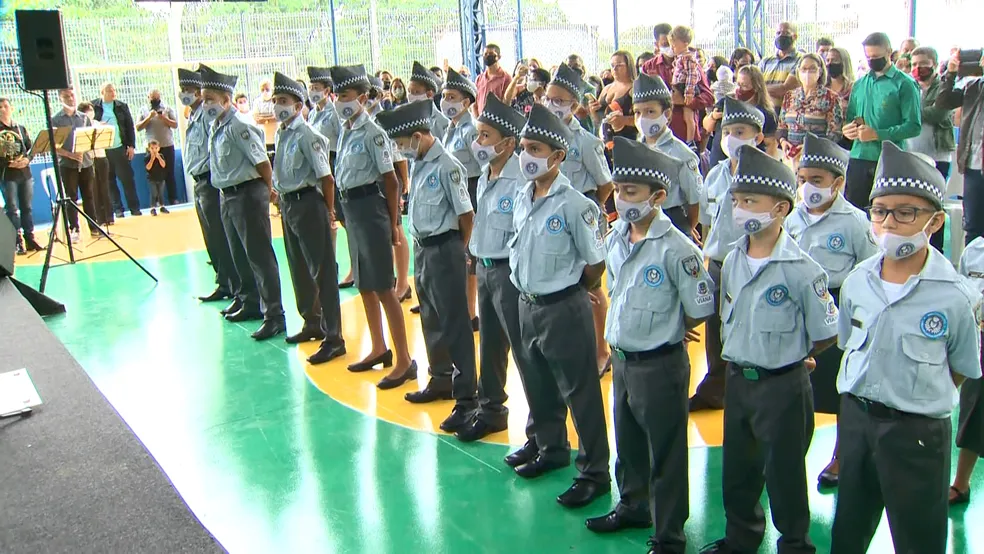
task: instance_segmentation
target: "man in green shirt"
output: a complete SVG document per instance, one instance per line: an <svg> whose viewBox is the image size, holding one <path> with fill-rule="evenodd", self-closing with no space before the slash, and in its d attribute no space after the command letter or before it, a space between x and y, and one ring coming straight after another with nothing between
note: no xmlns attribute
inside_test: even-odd
<svg viewBox="0 0 984 554"><path fill-rule="evenodd" d="M882 141L889 140L904 149L906 139L918 136L922 127L920 96L918 87L912 78L897 69L890 61L892 48L890 40L886 33L873 33L862 42L870 71L854 83L849 102L843 136L854 141L851 153L851 160L847 171L845 193L847 200L857 207L863 209L869 204L869 197L880 152Z"/></svg>

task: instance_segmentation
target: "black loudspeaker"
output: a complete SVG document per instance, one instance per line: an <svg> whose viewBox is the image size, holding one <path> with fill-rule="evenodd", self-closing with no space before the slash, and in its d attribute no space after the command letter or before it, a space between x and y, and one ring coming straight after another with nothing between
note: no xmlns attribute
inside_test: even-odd
<svg viewBox="0 0 984 554"><path fill-rule="evenodd" d="M15 14L19 47L20 49L24 88L30 90L56 90L68 88L70 83L61 14L58 10L16 10Z"/></svg>
<svg viewBox="0 0 984 554"><path fill-rule="evenodd" d="M0 279L12 275L14 271L14 258L16 235L16 231L9 219L4 214L0 214Z"/></svg>

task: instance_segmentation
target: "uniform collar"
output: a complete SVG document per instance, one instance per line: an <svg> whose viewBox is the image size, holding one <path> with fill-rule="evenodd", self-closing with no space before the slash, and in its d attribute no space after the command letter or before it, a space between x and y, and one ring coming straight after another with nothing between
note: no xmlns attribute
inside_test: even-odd
<svg viewBox="0 0 984 554"><path fill-rule="evenodd" d="M472 122L472 118L471 113L466 109L465 112L457 122L450 120L450 125L456 128L461 127Z"/></svg>
<svg viewBox="0 0 984 554"><path fill-rule="evenodd" d="M445 150L443 146L440 141L435 139L431 147L423 157L420 161L427 162L432 162L445 153Z"/></svg>
<svg viewBox="0 0 984 554"><path fill-rule="evenodd" d="M656 145L662 145L673 142L675 138L668 125L663 128L663 129L658 137L657 136Z"/></svg>
<svg viewBox="0 0 984 554"><path fill-rule="evenodd" d="M558 174L551 186L546 195L542 197L544 199L562 193L567 188L571 188L569 179L561 173L559 171ZM532 201L532 194L535 187L534 180L529 180L523 188L524 198L530 198Z"/></svg>
<svg viewBox="0 0 984 554"><path fill-rule="evenodd" d="M522 171L520 167L519 156L514 153L511 153L509 158L503 167L495 181L497 181L505 177L508 178L514 176L521 178ZM492 181L491 174L491 165L485 167L486 178L490 181Z"/></svg>
<svg viewBox="0 0 984 554"><path fill-rule="evenodd" d="M216 130L230 124L233 119L236 119L238 113L234 106L230 105L224 113L223 111L224 116L220 119L216 119L213 125Z"/></svg>
<svg viewBox="0 0 984 554"><path fill-rule="evenodd" d="M656 215L651 223L643 240L657 239L666 235L673 226L672 222L665 214L662 209L656 209ZM631 226L628 222L618 218L613 225L614 229L627 243Z"/></svg>
<svg viewBox="0 0 984 554"><path fill-rule="evenodd" d="M915 277L919 280L928 280L946 282L956 282L958 274L954 271L953 267L947 259L933 247L926 245L929 250L929 255L922 269ZM858 269L868 272L870 278L876 280L881 280L880 274L885 253L880 253L862 262L858 265Z"/></svg>
<svg viewBox="0 0 984 554"><path fill-rule="evenodd" d="M802 258L802 251L794 240L788 234L783 228L769 258L772 261L795 261ZM747 257L749 240L748 235L743 235L735 244Z"/></svg>
<svg viewBox="0 0 984 554"><path fill-rule="evenodd" d="M369 116L364 107L354 121L344 123L350 130L355 130L359 129L365 125L370 120Z"/></svg>
<svg viewBox="0 0 984 554"><path fill-rule="evenodd" d="M280 130L292 130L290 131L296 130L301 127L304 123L303 119L299 112L295 117L291 122L291 123L285 126L281 123Z"/></svg>
<svg viewBox="0 0 984 554"><path fill-rule="evenodd" d="M576 117L572 115L569 123L567 124L569 129L576 135L580 131L582 127L579 121Z"/></svg>

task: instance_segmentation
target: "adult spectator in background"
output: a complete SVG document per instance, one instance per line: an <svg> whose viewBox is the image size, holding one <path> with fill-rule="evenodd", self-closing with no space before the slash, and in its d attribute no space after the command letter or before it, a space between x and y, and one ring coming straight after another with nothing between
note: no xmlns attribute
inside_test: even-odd
<svg viewBox="0 0 984 554"><path fill-rule="evenodd" d="M92 196L93 207L86 207L86 211L99 225L109 225L115 222L113 204L110 194L109 165L105 149L93 149L93 157L94 179L92 185ZM106 125L95 118L95 113L91 103L85 102L79 104L78 111L85 115L91 120L94 127L102 127Z"/></svg>
<svg viewBox="0 0 984 554"><path fill-rule="evenodd" d="M761 72L757 66L749 64L741 67L736 76L737 89L735 95L737 99L754 105L762 112L764 119L762 130L765 140L757 147L774 158L778 158L778 143L776 135L778 126L774 107ZM721 146L721 135L720 130L724 109L724 100L719 100L713 110L706 115L703 120L703 126L706 131L714 133L709 155L710 167L714 167L726 158Z"/></svg>
<svg viewBox="0 0 984 554"><path fill-rule="evenodd" d="M375 76L379 79L382 85L382 89L384 92L389 91L392 89L393 76L390 72L385 70L381 70L376 72Z"/></svg>
<svg viewBox="0 0 984 554"><path fill-rule="evenodd" d="M177 203L176 184L174 171L175 161L175 151L173 133L173 129L177 128L177 116L171 108L163 104L160 90L154 89L148 93L148 105L141 108L136 127L137 131L145 131L147 141L156 140L160 146L160 155L165 159L164 170L168 202L172 205Z"/></svg>
<svg viewBox="0 0 984 554"><path fill-rule="evenodd" d="M642 68L645 63L655 57L654 53L646 51L639 55L636 59L636 75L643 73Z"/></svg>
<svg viewBox="0 0 984 554"><path fill-rule="evenodd" d="M713 85L717 80L717 71L719 67L728 65L728 61L724 56L716 55L711 57L705 68L707 75L708 83Z"/></svg>
<svg viewBox="0 0 984 554"><path fill-rule="evenodd" d="M533 69L521 63L517 67L514 77L507 88L502 101L527 117L533 105L542 102L547 84L550 80L550 73L544 69Z"/></svg>
<svg viewBox="0 0 984 554"><path fill-rule="evenodd" d="M394 108L407 103L407 89L405 83L399 78L394 78L389 98Z"/></svg>
<svg viewBox="0 0 984 554"><path fill-rule="evenodd" d="M445 79L445 74L442 68L438 66L433 66L428 69L438 78L440 87L438 88L443 88L443 84Z"/></svg>
<svg viewBox="0 0 984 554"><path fill-rule="evenodd" d="M947 73L943 80L936 103L937 107L944 109L961 109L960 135L956 153L957 170L964 175L963 204L964 230L966 234L965 240L967 244L977 237L984 236L984 176L981 171L984 166L984 78L979 77L968 80L961 89L956 89L954 85L957 80L960 67L959 49L951 55L947 65ZM984 56L980 61L980 65L984 68Z"/></svg>
<svg viewBox="0 0 984 554"><path fill-rule="evenodd" d="M614 140L614 136L622 136L629 139L634 140L638 137L638 131L635 125L635 119L632 109L632 100L633 86L636 76L632 56L627 51L615 51L610 60L612 72L615 78L614 82L604 87L596 101L589 102L588 109L594 119L596 127L600 125L602 129L602 138L608 146L607 151L611 150L610 144ZM612 109L616 104L619 109ZM621 129L616 133L615 128Z"/></svg>
<svg viewBox="0 0 984 554"><path fill-rule="evenodd" d="M756 58L754 53L748 49L743 47L739 47L734 50L728 63L736 75L741 68L747 65L756 65Z"/></svg>
<svg viewBox="0 0 984 554"><path fill-rule="evenodd" d="M759 64L769 92L774 104L777 108L781 106L786 94L797 87L796 72L801 55L796 49L798 34L797 26L790 22L782 22L778 27L774 43L777 50L776 55L764 58Z"/></svg>
<svg viewBox="0 0 984 554"><path fill-rule="evenodd" d="M472 105L473 114L477 117L483 112L487 94L491 93L500 100L504 98L505 93L511 81L510 75L500 66L501 53L500 48L494 44L487 44L482 60L486 69L478 77L476 81L476 87L478 94L476 103Z"/></svg>
<svg viewBox="0 0 984 554"><path fill-rule="evenodd" d="M851 152L851 160L847 172L845 196L855 206L862 209L869 205L869 198L883 141L891 141L902 148L906 140L918 136L922 127L920 93L913 79L895 68L889 61L892 52L890 40L887 34L879 32L870 35L862 42L870 71L854 84L848 106L844 136L854 142Z"/></svg>
<svg viewBox="0 0 984 554"><path fill-rule="evenodd" d="M600 72L599 76L602 83L602 89L610 84L614 82L615 78L610 68L605 68ZM582 74L583 77L583 71Z"/></svg>
<svg viewBox="0 0 984 554"><path fill-rule="evenodd" d="M252 116L257 125L264 131L265 137L265 143L271 163L273 163L275 137L276 129L278 124L274 114L274 103L272 97L272 82L268 79L263 79L260 84L260 94L253 100L252 107Z"/></svg>
<svg viewBox="0 0 984 554"><path fill-rule="evenodd" d="M898 52L900 57L905 56L909 56L910 58L913 53L919 46L918 41L913 37L909 37L902 41L899 48Z"/></svg>
<svg viewBox="0 0 984 554"><path fill-rule="evenodd" d="M247 95L242 92L238 92L234 97L234 104L236 109L238 113L246 115L251 113L251 108L249 99Z"/></svg>
<svg viewBox="0 0 984 554"><path fill-rule="evenodd" d="M573 113L583 128L592 134L596 134L597 129L592 114L588 108L588 103L593 99L597 98L606 85L602 82L600 87L596 81L592 86L594 90L587 90L591 87L586 87L580 103L574 107ZM590 77L586 77L585 63L579 54L572 54L567 57L565 62L568 66L586 81L590 80Z"/></svg>
<svg viewBox="0 0 984 554"><path fill-rule="evenodd" d="M435 104L436 110L440 112L440 103L442 96L446 72L440 66L431 66L429 69L439 81L438 84L437 90L432 99ZM445 60L445 67L447 64L447 60Z"/></svg>
<svg viewBox="0 0 984 554"><path fill-rule="evenodd" d="M83 210L93 207L91 188L94 177L92 152L76 153L65 148L74 148L75 129L92 126L92 120L77 110L77 98L74 88L59 90L59 99L64 107L51 118L52 128L71 128L72 130L61 147L56 150L58 156L59 172L67 197L76 202L81 191ZM67 210L71 242L77 243L81 240L78 211L70 205ZM94 235L99 233L93 229L89 231Z"/></svg>
<svg viewBox="0 0 984 554"><path fill-rule="evenodd" d="M28 251L43 250L34 238L34 226L31 202L33 198L33 180L30 169L32 142L30 135L24 126L14 122L12 118L13 108L8 98L0 98L0 189L5 205L5 212L17 232L16 247L17 254L24 254Z"/></svg>
<svg viewBox="0 0 984 554"><path fill-rule="evenodd" d="M953 125L952 110L936 106L942 81L935 70L939 61L937 51L930 47L918 47L911 52L912 75L919 87L921 102L922 128L920 134L906 141L906 147L908 151L924 154L934 161L935 165L945 180L949 177L951 155L956 149ZM930 237L930 243L941 252L943 251L944 233L942 227Z"/></svg>
<svg viewBox="0 0 984 554"><path fill-rule="evenodd" d="M670 83L672 75L672 51L669 41L669 35L674 27L668 23L661 23L654 26L653 30L654 40L654 57L643 64L643 72L651 76L659 76L663 79L665 83ZM660 66L667 66L665 69Z"/></svg>
<svg viewBox="0 0 984 554"><path fill-rule="evenodd" d="M838 96L845 119L845 123L849 122L846 118L851 92L855 78L854 70L850 55L846 49L835 46L828 51L825 58L828 76L828 88L835 92ZM853 146L853 140L847 138L842 135L838 144L843 148L850 151Z"/></svg>
<svg viewBox="0 0 984 554"><path fill-rule="evenodd" d="M124 217L124 208L117 185L117 177L122 184L127 207L133 216L141 215L134 179L134 172L130 163L134 156L135 140L135 127L129 106L124 102L117 100L116 90L112 83L106 82L100 88L101 97L92 101L96 120L101 121L114 128L112 143L106 153L109 164L109 176L110 192L117 217ZM90 159L89 168L93 164Z"/></svg>
<svg viewBox="0 0 984 554"><path fill-rule="evenodd" d="M835 46L834 42L831 38L827 37L821 37L817 39L816 44L815 52L823 57Z"/></svg>
<svg viewBox="0 0 984 554"><path fill-rule="evenodd" d="M843 113L837 93L826 87L827 79L826 65L818 54L810 53L802 56L797 71L797 75L800 86L786 95L779 118L777 138L784 154L789 159L798 161L800 149L807 133L826 138L836 143L841 137L841 130L843 126Z"/></svg>

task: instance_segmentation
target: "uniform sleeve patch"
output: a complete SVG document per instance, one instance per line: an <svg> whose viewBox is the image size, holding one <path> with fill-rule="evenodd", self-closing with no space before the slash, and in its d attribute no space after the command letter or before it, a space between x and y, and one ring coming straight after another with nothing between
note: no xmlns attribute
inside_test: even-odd
<svg viewBox="0 0 984 554"><path fill-rule="evenodd" d="M460 183L461 181L461 174L459 170L458 169L454 169L450 172L449 176L452 182L455 183ZM467 192L466 190L466 194L467 196Z"/></svg>
<svg viewBox="0 0 984 554"><path fill-rule="evenodd" d="M468 191L466 187L462 186L457 186L459 200L464 204L470 203L470 199Z"/></svg>
<svg viewBox="0 0 984 554"><path fill-rule="evenodd" d="M590 207L581 212L581 217L585 224L589 226L594 226L596 223L596 215L594 207Z"/></svg>
<svg viewBox="0 0 984 554"><path fill-rule="evenodd" d="M699 259L695 254L684 259L681 263L684 271L694 279L698 278L701 272L702 265Z"/></svg>
<svg viewBox="0 0 984 554"><path fill-rule="evenodd" d="M384 149L381 156L383 161L389 162L392 158L392 155L389 149Z"/></svg>
<svg viewBox="0 0 984 554"><path fill-rule="evenodd" d="M687 166L690 170L695 171L698 169L699 165L697 160L695 159L691 159L687 162Z"/></svg>
<svg viewBox="0 0 984 554"><path fill-rule="evenodd" d="M595 146L595 151L599 156L603 155L604 151L604 146L601 144L599 144Z"/></svg>
<svg viewBox="0 0 984 554"><path fill-rule="evenodd" d="M702 306L713 302L713 294L711 294L709 285L706 280L702 280L697 283L695 305Z"/></svg>
<svg viewBox="0 0 984 554"><path fill-rule="evenodd" d="M381 135L376 135L373 139L374 144L379 147L381 147L384 145L385 141L384 137Z"/></svg>
<svg viewBox="0 0 984 554"><path fill-rule="evenodd" d="M836 323L838 316L838 309L834 300L831 298L827 301L826 306L824 324L828 326Z"/></svg>
<svg viewBox="0 0 984 554"><path fill-rule="evenodd" d="M247 130L243 130L240 135L243 140L249 140L250 136L249 131Z"/></svg>
<svg viewBox="0 0 984 554"><path fill-rule="evenodd" d="M819 277L813 281L812 287L814 292L818 298L825 301L828 297L828 289L826 281L823 277Z"/></svg>
<svg viewBox="0 0 984 554"><path fill-rule="evenodd" d="M322 146L320 141L316 140L315 139L312 143L311 147L313 151L317 152L321 152L323 147Z"/></svg>

